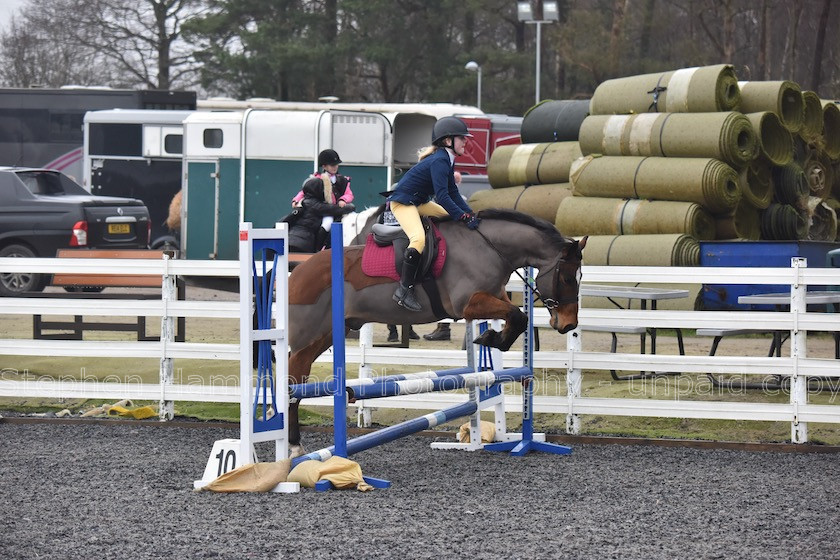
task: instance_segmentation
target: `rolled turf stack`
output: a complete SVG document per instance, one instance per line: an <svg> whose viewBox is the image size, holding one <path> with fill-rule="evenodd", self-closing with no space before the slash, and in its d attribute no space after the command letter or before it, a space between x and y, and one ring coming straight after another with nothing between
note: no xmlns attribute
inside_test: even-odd
<svg viewBox="0 0 840 560"><path fill-rule="evenodd" d="M494 151L488 164L488 179L493 189L527 185L562 183L569 183L569 172L572 162L582 155L577 141L501 146Z"/></svg>
<svg viewBox="0 0 840 560"><path fill-rule="evenodd" d="M590 103L590 114L611 114L660 112L677 113L715 112L738 110L740 102L740 93L733 66L726 64L682 69L673 71L620 78L605 81L596 88Z"/></svg>
<svg viewBox="0 0 840 560"><path fill-rule="evenodd" d="M577 141L581 124L589 113L590 100L545 100L530 108L524 115L521 127L521 144L529 144L551 142Z"/></svg>
<svg viewBox="0 0 840 560"><path fill-rule="evenodd" d="M779 118L782 125L792 133L798 132L803 125L805 106L801 90L798 84L788 81L744 81L739 83L741 95L741 112L746 114L754 112L767 111L774 112Z"/></svg>
<svg viewBox="0 0 840 560"><path fill-rule="evenodd" d="M689 235L697 239L715 239L715 223L713 218L696 203L608 198L572 197L565 198L560 204L554 222L560 231L567 235L575 236L590 235L615 235L666 234L677 233Z"/></svg>
<svg viewBox="0 0 840 560"><path fill-rule="evenodd" d="M697 266L699 262L699 243L693 237L682 234L653 234L649 235L620 235L590 236L584 251L584 262L588 265L603 266L607 265L630 266Z"/></svg>
<svg viewBox="0 0 840 560"><path fill-rule="evenodd" d="M517 210L533 216L541 218L554 223L558 208L564 199L571 196L571 186L568 182L558 184L533 185L529 187L520 186L477 191L469 198L468 203L473 210L477 211L489 208L500 208ZM568 233L561 229L563 233Z"/></svg>
<svg viewBox="0 0 840 560"><path fill-rule="evenodd" d="M715 158L725 162L737 169L743 168L757 157L759 148L756 134L750 122L743 114L736 112L718 112L714 113L669 113L665 114L647 113L628 115L595 115L585 118L580 130L580 143L582 155L599 154L614 156L645 156Z"/></svg>
<svg viewBox="0 0 840 560"><path fill-rule="evenodd" d="M674 158L627 156L604 156L600 157L586 156L576 161L571 170L571 180L575 196L619 198L638 198L690 202L695 202L714 214L726 214L733 211L741 196L741 191L737 173L729 166L718 160L710 158Z"/></svg>
<svg viewBox="0 0 840 560"><path fill-rule="evenodd" d="M524 115L521 146L502 146L494 152L487 169L494 195L487 191L474 194L469 203L476 208L514 208L548 220L556 206L553 222L566 235L681 233L700 239L823 239L837 229L830 212L840 209L840 104L822 98L791 81L738 81L731 65L723 64L607 80L597 87L591 100L548 100L535 105ZM670 208L655 219L656 208Z"/></svg>

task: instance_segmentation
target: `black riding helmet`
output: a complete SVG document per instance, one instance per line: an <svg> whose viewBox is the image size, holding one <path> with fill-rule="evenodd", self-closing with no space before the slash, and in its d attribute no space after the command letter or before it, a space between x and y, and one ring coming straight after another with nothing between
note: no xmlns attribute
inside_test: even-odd
<svg viewBox="0 0 840 560"><path fill-rule="evenodd" d="M327 165L337 165L343 162L336 151L332 149L325 149L319 153L318 160L318 165L322 167L322 166Z"/></svg>
<svg viewBox="0 0 840 560"><path fill-rule="evenodd" d="M432 133L432 143L436 145L442 140L448 137L460 136L469 137L474 136L469 133L467 126L461 119L453 116L448 116L440 119L435 123Z"/></svg>

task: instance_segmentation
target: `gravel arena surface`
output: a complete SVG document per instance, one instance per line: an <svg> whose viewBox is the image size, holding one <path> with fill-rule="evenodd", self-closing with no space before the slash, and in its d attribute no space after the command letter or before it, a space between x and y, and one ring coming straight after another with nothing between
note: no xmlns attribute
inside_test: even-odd
<svg viewBox="0 0 840 560"><path fill-rule="evenodd" d="M433 451L430 437L412 436L353 456L367 475L391 479L393 488L369 492L304 490L299 494L218 494L192 491L192 481L201 477L214 440L238 437L238 428L145 426L125 421L21 424L0 421L0 437L6 446L0 458L0 501L4 510L0 542L0 559L64 558L230 558L403 558L520 558L721 559L840 558L837 534L840 516L836 454L757 452L642 446L577 444L570 456L530 454L522 458L487 452ZM309 451L331 444L327 434L304 432ZM271 453L258 449L264 459Z"/></svg>

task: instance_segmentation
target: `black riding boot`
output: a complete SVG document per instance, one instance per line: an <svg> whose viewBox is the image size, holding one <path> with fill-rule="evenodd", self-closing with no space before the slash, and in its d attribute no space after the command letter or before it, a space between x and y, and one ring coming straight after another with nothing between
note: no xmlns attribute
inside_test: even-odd
<svg viewBox="0 0 840 560"><path fill-rule="evenodd" d="M414 290L414 285L418 272L420 261L420 254L415 248L408 248L405 252L400 283L392 298L400 305L411 311L421 311L422 307L416 298Z"/></svg>

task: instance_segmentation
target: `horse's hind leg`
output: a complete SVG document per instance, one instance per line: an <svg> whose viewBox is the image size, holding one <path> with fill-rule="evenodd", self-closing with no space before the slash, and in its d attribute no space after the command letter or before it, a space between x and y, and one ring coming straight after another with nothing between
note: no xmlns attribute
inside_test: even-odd
<svg viewBox="0 0 840 560"><path fill-rule="evenodd" d="M505 319L505 325L501 332L489 329L474 340L475 343L490 347L498 348L503 351L507 351L527 327L527 316L505 296L504 299L497 297L485 292L478 292L472 295L463 313L465 320L484 319Z"/></svg>
<svg viewBox="0 0 840 560"><path fill-rule="evenodd" d="M332 343L332 333L328 332L305 347L290 354L288 367L290 384L297 384L306 382L311 372L311 367L317 357L329 348ZM298 409L299 401L295 400L289 402L288 421L288 435L290 448L293 456L296 448L302 450L300 443L300 430Z"/></svg>

